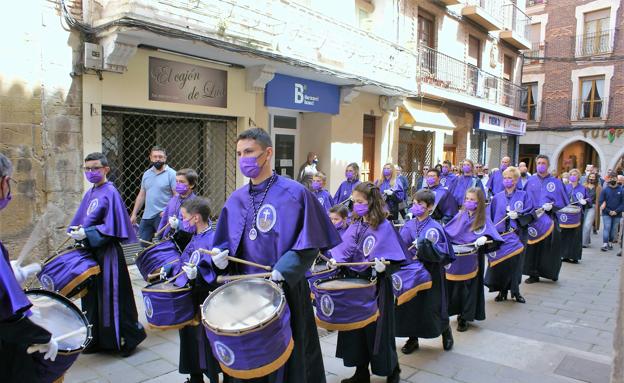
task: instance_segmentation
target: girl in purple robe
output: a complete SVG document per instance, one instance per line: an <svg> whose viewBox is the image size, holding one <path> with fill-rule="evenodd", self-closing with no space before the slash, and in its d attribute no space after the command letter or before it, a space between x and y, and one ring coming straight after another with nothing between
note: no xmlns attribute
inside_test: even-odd
<svg viewBox="0 0 624 383"><path fill-rule="evenodd" d="M561 257L563 261L577 264L582 256L582 229L584 222L584 210L592 207L592 202L588 195L586 189L580 182L580 173L578 169L573 169L569 171L569 183L565 185L568 201L576 207L580 209L580 223L577 227L571 228L566 228L566 223L560 222L561 232ZM558 219L561 221L561 215Z"/></svg>
<svg viewBox="0 0 624 383"><path fill-rule="evenodd" d="M334 205L343 203L348 200L351 196L353 188L360 183L359 176L360 175L359 166L357 163L350 163L345 170L345 174L346 180L341 183L333 198L333 203Z"/></svg>
<svg viewBox="0 0 624 383"><path fill-rule="evenodd" d="M520 303L525 303L525 299L520 293L520 286L522 274L522 268L528 235L528 225L533 219L533 203L527 192L517 189L520 173L516 167L508 167L502 173L502 182L504 190L494 195L491 202L489 211L492 222L496 223L496 228L505 241L499 252L488 254L489 266L485 278L485 285L489 287L489 291L500 291L495 300L497 302L507 300L507 292L511 289L511 297Z"/></svg>
<svg viewBox="0 0 624 383"><path fill-rule="evenodd" d="M326 212L329 212L329 210L333 205L333 200L329 192L325 189L326 175L320 171L312 177L312 182L310 186L311 191L314 196L319 202Z"/></svg>
<svg viewBox="0 0 624 383"><path fill-rule="evenodd" d="M458 176L453 183L452 188L449 189L455 200L458 207L462 206L464 202L464 198L468 189L473 188L478 188L485 192L482 182L474 173L474 162L468 159L465 159L462 164L461 171L462 175Z"/></svg>
<svg viewBox="0 0 624 383"><path fill-rule="evenodd" d="M432 191L424 189L417 192L414 197L414 203L410 210L414 218L406 223L401 229L400 235L404 243L412 248L410 257L417 256L416 262L421 262L431 276L432 284L430 289L418 292L416 296L409 301L396 307L396 335L400 337L410 337L401 350L405 354L409 354L419 348L418 338L435 338L442 335L442 342L444 350L450 350L454 344L447 309L447 297L444 266L454 261L454 255L452 247L441 225L431 217L435 204L435 196Z"/></svg>
<svg viewBox="0 0 624 383"><path fill-rule="evenodd" d="M370 382L369 363L373 373L380 376L387 376L387 382L397 383L400 379L400 372L396 350L395 341L394 311L391 273L397 269L399 263L404 261L410 256L391 222L387 220L381 193L378 187L367 181L356 186L352 195L354 203L354 221L343 235L343 242L332 249L333 261L329 264L348 262L375 261L374 269L368 266L342 267L339 272L350 277L370 278L374 272L377 278L379 318L375 321L362 328L348 331L339 331L337 343L336 357L343 359L344 366L357 368L352 378L342 379L342 383ZM391 261L389 265L382 264L383 260Z"/></svg>
<svg viewBox="0 0 624 383"><path fill-rule="evenodd" d="M444 228L454 247L454 251L457 258L454 262L446 266L446 277L449 296L449 316L458 315L458 323L457 330L461 332L468 331L468 322L485 319L484 274L484 254L497 250L503 241L486 212L485 196L482 188L472 187L466 191L463 207L460 211ZM489 239L493 243L487 243Z"/></svg>
<svg viewBox="0 0 624 383"><path fill-rule="evenodd" d="M386 163L382 169L382 180L377 180L375 184L379 187L385 201L389 215L388 219L393 220L397 220L399 216L400 205L404 202L405 192L400 182L397 182L397 171L393 163Z"/></svg>
<svg viewBox="0 0 624 383"><path fill-rule="evenodd" d="M197 182L198 176L197 172L192 169L181 169L176 172L176 194L169 201L163 213L161 221L158 228L158 232L161 232L160 238L166 238L172 234L174 240L180 249L184 249L196 229L192 227L188 228L181 227L182 216L180 211L183 203L196 197L194 190Z"/></svg>
<svg viewBox="0 0 624 383"><path fill-rule="evenodd" d="M126 262L121 246L122 242L132 243L137 241L134 230L120 194L113 184L107 181L106 176L110 170L106 157L100 153L91 153L85 157L85 178L94 185L86 193L70 225L68 235L91 250L102 271L92 282L86 295L82 298L81 307L86 313L87 318L92 325L92 341L84 352L91 353L103 350L121 351L122 356L129 356L146 337L144 329L139 321Z"/></svg>

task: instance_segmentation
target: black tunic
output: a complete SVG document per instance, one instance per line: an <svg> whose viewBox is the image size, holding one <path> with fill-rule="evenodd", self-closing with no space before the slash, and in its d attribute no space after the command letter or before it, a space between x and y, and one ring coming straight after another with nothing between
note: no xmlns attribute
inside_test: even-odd
<svg viewBox="0 0 624 383"><path fill-rule="evenodd" d="M553 212L551 215L555 223L552 233L545 239L535 244L528 244L525 255L523 271L524 275L547 278L554 281L558 280L559 273L561 268L561 230Z"/></svg>
<svg viewBox="0 0 624 383"><path fill-rule="evenodd" d="M484 272L484 252L480 250L478 253L478 268L477 275L473 278L463 281L458 281L446 280L449 303L448 312L449 316L458 315L466 321L485 320Z"/></svg>
<svg viewBox="0 0 624 383"><path fill-rule="evenodd" d="M574 228L562 228L561 233L561 259L580 260L582 256L582 233L583 223L584 219L581 219L581 223L578 227Z"/></svg>
<svg viewBox="0 0 624 383"><path fill-rule="evenodd" d="M39 357L43 358L43 354L39 354L36 359L35 354L27 354L26 350L30 345L37 344L45 344L50 341L51 335L48 331L42 328L20 314L0 324L0 381L7 383L39 382L42 375L46 372L44 366L39 363Z"/></svg>

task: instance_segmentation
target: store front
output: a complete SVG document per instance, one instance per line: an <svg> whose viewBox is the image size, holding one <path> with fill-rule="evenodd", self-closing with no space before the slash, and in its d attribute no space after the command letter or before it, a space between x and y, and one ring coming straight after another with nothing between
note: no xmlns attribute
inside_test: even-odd
<svg viewBox="0 0 624 383"><path fill-rule="evenodd" d="M517 163L519 156L519 142L518 137L524 135L526 131L526 122L523 120L517 120L480 111L475 113L474 128L470 138L471 144L471 154L472 159L487 166L491 169L499 167L501 159L506 156L510 157L513 163Z"/></svg>

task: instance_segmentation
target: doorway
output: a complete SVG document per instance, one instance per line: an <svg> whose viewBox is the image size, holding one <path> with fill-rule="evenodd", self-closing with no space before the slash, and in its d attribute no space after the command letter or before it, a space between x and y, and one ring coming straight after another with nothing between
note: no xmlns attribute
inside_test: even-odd
<svg viewBox="0 0 624 383"><path fill-rule="evenodd" d="M364 115L363 124L363 151L362 166L360 178L362 182L369 181L374 181L375 157L375 133L376 127L375 120L375 116L369 115Z"/></svg>
<svg viewBox="0 0 624 383"><path fill-rule="evenodd" d="M300 123L299 112L285 110L271 109L269 117L270 121L271 133L274 148L273 167L277 174L296 180L297 175L295 167L299 152L299 129Z"/></svg>

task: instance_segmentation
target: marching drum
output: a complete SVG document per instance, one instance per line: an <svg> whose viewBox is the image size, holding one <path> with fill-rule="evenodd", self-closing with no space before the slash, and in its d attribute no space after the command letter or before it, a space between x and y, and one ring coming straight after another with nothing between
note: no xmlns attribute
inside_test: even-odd
<svg viewBox="0 0 624 383"><path fill-rule="evenodd" d="M393 292L397 300L397 305L400 305L410 300L417 295L418 292L432 288L432 281L430 273L426 269L421 262L416 261L403 266L391 276L393 288Z"/></svg>
<svg viewBox="0 0 624 383"><path fill-rule="evenodd" d="M45 290L60 292L58 293L69 298L73 298L78 294L84 295L90 279L101 273L100 267L92 256L91 252L83 248L75 248L63 251L50 257L43 262L42 270L36 275L42 286Z"/></svg>
<svg viewBox="0 0 624 383"><path fill-rule="evenodd" d="M376 280L357 278L334 277L326 279L320 279L314 282L313 292L314 296L316 322L318 326L330 330L352 330L362 328L375 321L379 315L377 300L377 293Z"/></svg>
<svg viewBox="0 0 624 383"><path fill-rule="evenodd" d="M517 234L512 229L510 231L500 234L504 241L499 249L493 252L486 253L487 258L489 267L493 267L506 260L521 253L525 249Z"/></svg>
<svg viewBox="0 0 624 383"><path fill-rule="evenodd" d="M147 247L137 254L135 261L137 267L145 281L149 281L152 274L157 273L160 268L166 265L175 263L179 261L181 254L176 244L170 239L153 244Z"/></svg>
<svg viewBox="0 0 624 383"><path fill-rule="evenodd" d="M306 277L308 281L310 288L312 296L313 298L314 282L317 280L330 278L338 273L338 268L331 268L325 263L318 263L315 261L310 270L306 272Z"/></svg>
<svg viewBox="0 0 624 383"><path fill-rule="evenodd" d="M225 373L238 379L251 379L268 375L283 366L291 355L294 345L290 323L290 311L282 289L272 281L259 278L242 279L227 283L214 290L206 299L201 307L202 321L214 355Z"/></svg>
<svg viewBox="0 0 624 383"><path fill-rule="evenodd" d="M559 223L560 228L574 228L579 227L581 223L582 213L582 209L577 206L569 205L555 212Z"/></svg>
<svg viewBox="0 0 624 383"><path fill-rule="evenodd" d="M41 382L53 382L63 376L75 361L82 350L87 346L91 339L91 328L84 314L67 298L61 295L47 290L33 289L24 292L33 305L30 309L31 315L29 319L52 334L52 338L58 341L58 353L55 361L43 360L43 353L36 352L32 354L36 364L36 368L39 376L43 377Z"/></svg>
<svg viewBox="0 0 624 383"><path fill-rule="evenodd" d="M529 224L528 229L528 244L530 245L535 244L540 242L546 238L551 234L554 227L554 222L548 214L543 213L540 215L539 213L536 220Z"/></svg>
<svg viewBox="0 0 624 383"><path fill-rule="evenodd" d="M478 250L475 246L457 245L453 244L452 246L456 257L456 260L445 266L446 272L446 279L453 281L462 281L472 279L477 275L478 269L478 255L477 257Z"/></svg>
<svg viewBox="0 0 624 383"><path fill-rule="evenodd" d="M191 287L187 286L179 287L170 282L164 281L160 281L148 285L141 290L142 292L148 325L152 328L164 330L169 329L178 329L190 325L197 325L198 321L195 318L195 311L193 306L192 291Z"/></svg>

